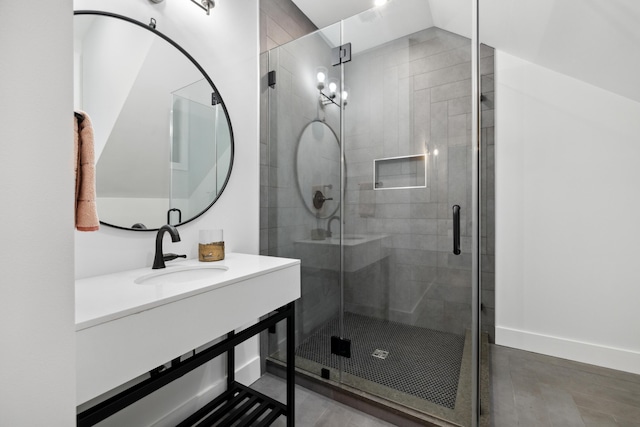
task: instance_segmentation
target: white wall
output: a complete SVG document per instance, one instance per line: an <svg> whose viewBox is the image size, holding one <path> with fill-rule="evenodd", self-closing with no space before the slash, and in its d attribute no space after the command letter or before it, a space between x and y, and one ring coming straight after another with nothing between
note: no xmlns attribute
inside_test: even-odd
<svg viewBox="0 0 640 427"><path fill-rule="evenodd" d="M74 162L72 158L73 136L73 95L72 0L51 0L35 6L28 2L0 1L0 142L0 200L0 222L3 226L0 250L0 399L0 426L75 426L75 343L73 249Z"/></svg>
<svg viewBox="0 0 640 427"><path fill-rule="evenodd" d="M640 239L640 222L635 217L640 208L640 143L640 103L520 59L500 51L496 53L496 343L640 374L640 270L638 266L638 243Z"/></svg>
<svg viewBox="0 0 640 427"><path fill-rule="evenodd" d="M150 226L166 223L167 219L166 213L170 206L169 198L136 198L114 197L98 197L96 201L98 210L102 219L109 223L115 224L132 226L133 224L140 223ZM176 218L172 219L174 224L177 220L177 213Z"/></svg>
<svg viewBox="0 0 640 427"><path fill-rule="evenodd" d="M251 0L220 1L210 16L189 1L166 1L157 5L145 0L134 1L128 0L74 0L75 9L97 9L125 15L146 23L153 16L157 21L157 29L170 37L188 51L208 73L220 91L229 111L235 137L235 159L231 178L223 194L213 207L199 219L179 228L182 239L178 244L166 239L165 250L197 257L198 229L223 228L227 251L258 253L259 154L258 134L258 2ZM154 253L155 233L125 231L103 226L98 233L76 233L76 279L126 269L151 267ZM163 417L167 410L187 411L196 401L185 401L197 394L219 390L222 371L219 361L206 367L209 373L169 389L166 394L148 399L138 404L113 423L121 425L144 425ZM245 366L245 381L255 380L259 374L259 356L257 340L252 340L237 350L237 367ZM175 424L174 414L157 425ZM187 406L179 409L184 402Z"/></svg>

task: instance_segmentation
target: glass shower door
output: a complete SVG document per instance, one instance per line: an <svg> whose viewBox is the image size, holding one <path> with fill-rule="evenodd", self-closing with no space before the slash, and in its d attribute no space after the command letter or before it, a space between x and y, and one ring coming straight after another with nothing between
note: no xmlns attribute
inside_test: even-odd
<svg viewBox="0 0 640 427"><path fill-rule="evenodd" d="M346 163L345 202L342 208L343 285L342 336L351 342L351 358L343 358L342 383L408 408L426 419L436 417L466 426L472 425L474 377L473 333L478 324L473 319L474 302L472 261L477 252L472 248L474 147L472 140L472 66L470 10L459 10L459 19L469 27L454 27L436 19L427 1L393 2L342 21L342 44L351 43L351 61L344 63L344 86L349 95L343 109L344 158Z"/></svg>
<svg viewBox="0 0 640 427"><path fill-rule="evenodd" d="M340 25L336 24L271 50L268 57L271 85L268 89L268 140L265 163L268 167L262 178L264 195L262 216L266 218L267 234L261 242L268 255L301 259L301 297L296 304L296 368L319 377L323 375L338 380L338 364L332 364L328 342L315 342L311 345L302 345L308 338L326 325L337 320L340 308L340 239L328 234L328 223L340 210L342 188L340 134L341 114L332 94L340 79L340 69L332 66L332 48L340 42ZM282 324L282 328L269 335L268 355L273 363L286 361L286 333Z"/></svg>

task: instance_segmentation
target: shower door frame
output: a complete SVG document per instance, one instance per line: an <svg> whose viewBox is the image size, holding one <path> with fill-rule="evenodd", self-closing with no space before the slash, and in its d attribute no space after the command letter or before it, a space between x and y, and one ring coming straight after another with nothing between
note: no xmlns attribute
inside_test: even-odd
<svg viewBox="0 0 640 427"><path fill-rule="evenodd" d="M481 302L481 247L480 243L481 217L480 213L482 196L480 183L482 166L480 153L481 145L481 96L480 77L479 0L472 0L472 26L471 49L472 57L471 61L472 71L471 75L472 87L472 124L471 128L472 162L472 298L471 302L472 308L472 388L471 392L472 414L472 427L478 427L481 413L480 408L480 386L481 344L480 340L482 327L480 314Z"/></svg>

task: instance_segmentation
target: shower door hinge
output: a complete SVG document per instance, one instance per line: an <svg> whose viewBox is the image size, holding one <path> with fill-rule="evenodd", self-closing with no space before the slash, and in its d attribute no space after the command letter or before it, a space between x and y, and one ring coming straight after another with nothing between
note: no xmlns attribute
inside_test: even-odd
<svg viewBox="0 0 640 427"><path fill-rule="evenodd" d="M348 339L342 338L335 336L331 336L331 353L342 357L351 358L351 341Z"/></svg>
<svg viewBox="0 0 640 427"><path fill-rule="evenodd" d="M213 106L217 105L221 103L221 100L219 96L214 92L212 92L211 101L212 106Z"/></svg>
<svg viewBox="0 0 640 427"><path fill-rule="evenodd" d="M347 43L343 45L332 49L332 65L334 66L351 61L351 43Z"/></svg>
<svg viewBox="0 0 640 427"><path fill-rule="evenodd" d="M267 76L268 82L268 86L272 88L275 87L276 83L276 71L274 70L270 71L269 71Z"/></svg>

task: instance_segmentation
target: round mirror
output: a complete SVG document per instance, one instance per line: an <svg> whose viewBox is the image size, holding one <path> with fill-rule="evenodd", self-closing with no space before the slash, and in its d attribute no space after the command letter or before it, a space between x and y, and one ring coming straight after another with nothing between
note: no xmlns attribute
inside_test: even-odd
<svg viewBox="0 0 640 427"><path fill-rule="evenodd" d="M234 151L233 134L227 110L216 87L202 68L185 50L153 27L126 17L105 12L76 11L74 18L74 72L75 108L85 112L92 120L95 144L97 208L101 223L120 228L138 230L154 230L165 224L179 225L189 222L203 213L219 198L227 183L232 169Z"/></svg>
<svg viewBox="0 0 640 427"><path fill-rule="evenodd" d="M341 182L340 177L340 146L338 138L331 128L324 121L316 120L309 123L304 129L298 141L296 167L297 181L300 195L305 205L311 213L320 218L327 218L336 214L339 207Z"/></svg>

